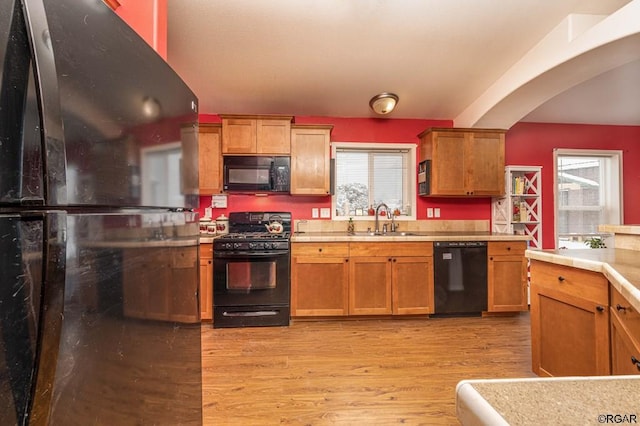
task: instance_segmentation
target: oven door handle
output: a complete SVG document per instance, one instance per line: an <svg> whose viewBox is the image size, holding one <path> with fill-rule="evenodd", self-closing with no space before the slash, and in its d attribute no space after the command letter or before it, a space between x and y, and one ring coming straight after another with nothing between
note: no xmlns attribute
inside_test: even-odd
<svg viewBox="0 0 640 426"><path fill-rule="evenodd" d="M254 252L236 251L220 253L214 251L214 258L223 259L236 258L239 256L255 258L262 258L273 257L286 256L290 253L288 251L270 252L268 253Z"/></svg>

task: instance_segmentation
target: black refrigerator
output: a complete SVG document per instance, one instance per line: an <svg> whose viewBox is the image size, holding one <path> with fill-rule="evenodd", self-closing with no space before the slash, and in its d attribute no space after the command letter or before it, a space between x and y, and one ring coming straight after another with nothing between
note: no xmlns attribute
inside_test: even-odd
<svg viewBox="0 0 640 426"><path fill-rule="evenodd" d="M201 352L198 295L198 217L194 210L198 202L197 98L173 70L101 0L0 0L0 333L0 424L102 425L147 424L202 424Z"/></svg>

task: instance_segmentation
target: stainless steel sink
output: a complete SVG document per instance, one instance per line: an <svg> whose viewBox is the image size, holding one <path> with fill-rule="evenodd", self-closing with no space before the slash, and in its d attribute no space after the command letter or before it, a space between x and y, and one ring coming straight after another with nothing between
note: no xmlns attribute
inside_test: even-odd
<svg viewBox="0 0 640 426"><path fill-rule="evenodd" d="M383 237L387 237L408 236L412 236L417 235L416 233L408 232L395 232L379 233L377 234L372 231L368 231L366 232L357 232L353 235L358 236Z"/></svg>

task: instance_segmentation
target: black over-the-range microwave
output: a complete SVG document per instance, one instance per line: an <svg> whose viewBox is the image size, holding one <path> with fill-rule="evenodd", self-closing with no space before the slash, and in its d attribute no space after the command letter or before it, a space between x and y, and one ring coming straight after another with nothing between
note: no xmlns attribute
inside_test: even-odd
<svg viewBox="0 0 640 426"><path fill-rule="evenodd" d="M223 174L224 178L223 189L230 192L236 191L241 192L290 192L290 157L286 156L223 156Z"/></svg>

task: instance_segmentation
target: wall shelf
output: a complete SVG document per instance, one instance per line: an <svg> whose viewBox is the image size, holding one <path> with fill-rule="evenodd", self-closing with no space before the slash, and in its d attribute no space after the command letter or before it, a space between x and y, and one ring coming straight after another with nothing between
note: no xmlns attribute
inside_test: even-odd
<svg viewBox="0 0 640 426"><path fill-rule="evenodd" d="M541 185L541 166L506 166L505 171L505 196L492 198L492 232L527 235L531 237L528 245L532 248L542 249L542 208Z"/></svg>

